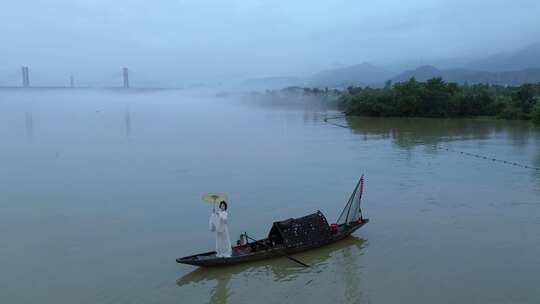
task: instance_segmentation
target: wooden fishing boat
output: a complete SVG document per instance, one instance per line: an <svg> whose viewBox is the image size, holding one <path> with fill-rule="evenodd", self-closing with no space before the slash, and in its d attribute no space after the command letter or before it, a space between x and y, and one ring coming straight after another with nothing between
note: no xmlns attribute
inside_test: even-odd
<svg viewBox="0 0 540 304"><path fill-rule="evenodd" d="M231 257L216 257L216 251L207 252L175 259L180 263L204 267L223 266L278 257L287 257L301 264L306 265L288 255L316 248L339 241L349 236L358 229L370 221L366 218L363 218L360 206L360 202L363 191L363 176L362 176L335 224L329 224L322 212L318 211L312 214L303 217L274 222L267 238L252 241L233 247Z"/></svg>

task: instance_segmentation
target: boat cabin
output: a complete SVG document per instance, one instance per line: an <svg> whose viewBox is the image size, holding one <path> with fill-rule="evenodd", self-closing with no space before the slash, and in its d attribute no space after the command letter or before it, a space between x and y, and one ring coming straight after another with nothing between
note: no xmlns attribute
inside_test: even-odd
<svg viewBox="0 0 540 304"><path fill-rule="evenodd" d="M332 231L324 215L319 211L314 213L300 218L293 218L282 221L274 222L269 234L268 239L273 245L283 245L286 247L299 247L319 243L331 238Z"/></svg>

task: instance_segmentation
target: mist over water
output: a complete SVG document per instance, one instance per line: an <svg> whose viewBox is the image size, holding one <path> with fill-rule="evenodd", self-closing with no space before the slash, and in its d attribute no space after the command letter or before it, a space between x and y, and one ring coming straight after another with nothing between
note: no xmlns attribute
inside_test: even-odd
<svg viewBox="0 0 540 304"><path fill-rule="evenodd" d="M540 131L525 122L458 120L349 118L338 123L350 126L350 130L325 123L323 118L337 114L332 110L300 103L292 107L272 106L237 95L217 97L214 91L159 91L149 92L82 90L56 91L0 91L0 237L5 245L0 250L3 270L0 274L1 303L96 303L119 302L142 303L242 303L257 298L272 303L313 302L373 303L412 302L418 303L495 302L535 303L540 298L536 286L539 277L540 175L536 171L470 157L436 148L440 146L540 167ZM201 194L210 191L228 192L230 199L230 230L233 241L244 231L257 238L267 236L272 221L301 216L320 209L332 223L336 218L362 172L367 175L363 209L371 222L346 241L295 256L313 266L304 270L284 258L214 270L201 270L175 263L175 258L213 249L214 240L206 225L211 207L200 201Z"/></svg>
<svg viewBox="0 0 540 304"><path fill-rule="evenodd" d="M58 0L54 2L37 0L6 2L0 14L2 54L0 58L0 85L17 84L20 77L12 77L24 64L31 69L31 81L37 85L68 85L71 74L78 85L109 86L122 83L118 73L122 67L129 67L138 83L143 86L185 86L199 84L237 83L252 77L285 76L308 76L321 70L368 62L385 66L440 64L444 62L464 62L503 52L511 52L539 42L540 32L538 21L539 2L535 0L521 0L517 6L502 0L478 0L473 2L461 0L371 1L276 1L271 3L262 1L176 1L168 0L152 3L145 1L86 1Z"/></svg>
<svg viewBox="0 0 540 304"><path fill-rule="evenodd" d="M350 114L447 116L488 115L537 121L540 84L540 0L474 0L356 1L164 0L158 1L34 0L3 2L0 17L0 303L241 303L429 303L540 303L540 141L540 129L527 121L506 121L488 118L464 119L377 118L344 116L340 108ZM229 226L232 243L244 232L257 239L266 238L274 221L304 216L320 209L333 224L362 173L367 177L361 208L370 223L342 241L294 256L312 267L305 268L281 258L214 269L201 269L176 263L176 258L214 250L215 236L207 230L211 206L201 201L203 192L222 192L228 195ZM421 82L440 76L429 87L412 81L400 91L395 84L414 78Z"/></svg>

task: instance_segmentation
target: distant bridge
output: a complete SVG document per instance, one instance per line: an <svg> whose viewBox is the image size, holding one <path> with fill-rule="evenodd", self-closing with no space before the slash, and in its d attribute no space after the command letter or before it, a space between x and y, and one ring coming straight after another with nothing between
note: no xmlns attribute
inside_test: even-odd
<svg viewBox="0 0 540 304"><path fill-rule="evenodd" d="M69 75L69 85L32 85L30 70L28 66L22 66L20 71L14 71L6 73L6 75L0 75L0 89L71 89L78 88L95 89L99 88L104 89L127 90L170 90L183 89L179 87L164 87L160 86L154 87L134 87L130 85L130 71L127 67L123 67L120 71L114 73L102 81L92 83L85 85L77 85L73 75ZM18 79L20 79L20 85L13 85ZM110 85L113 82L118 82L119 86ZM5 84L7 83L12 83L9 85ZM104 83L108 83L109 85L104 84Z"/></svg>

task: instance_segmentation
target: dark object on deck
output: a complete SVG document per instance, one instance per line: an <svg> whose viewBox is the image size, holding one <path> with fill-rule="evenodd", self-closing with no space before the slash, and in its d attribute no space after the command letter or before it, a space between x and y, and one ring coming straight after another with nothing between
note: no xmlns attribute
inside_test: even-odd
<svg viewBox="0 0 540 304"><path fill-rule="evenodd" d="M303 217L276 222L274 222L270 231L268 238L255 241L244 245L238 246L232 248L232 256L227 258L216 257L215 251L203 253L176 259L178 263L188 264L198 266L207 267L228 265L277 257L281 257L319 247L338 241L347 237L370 220L362 218L360 206L360 201L363 190L363 176L362 176L340 216L337 224L333 224L329 225L324 215L319 211Z"/></svg>
<svg viewBox="0 0 540 304"><path fill-rule="evenodd" d="M278 222L274 222L269 234L268 239L274 243L278 244L282 244L288 247L297 247L316 242L321 242L331 237L331 230L325 217L319 210L318 212L296 219L290 219Z"/></svg>

